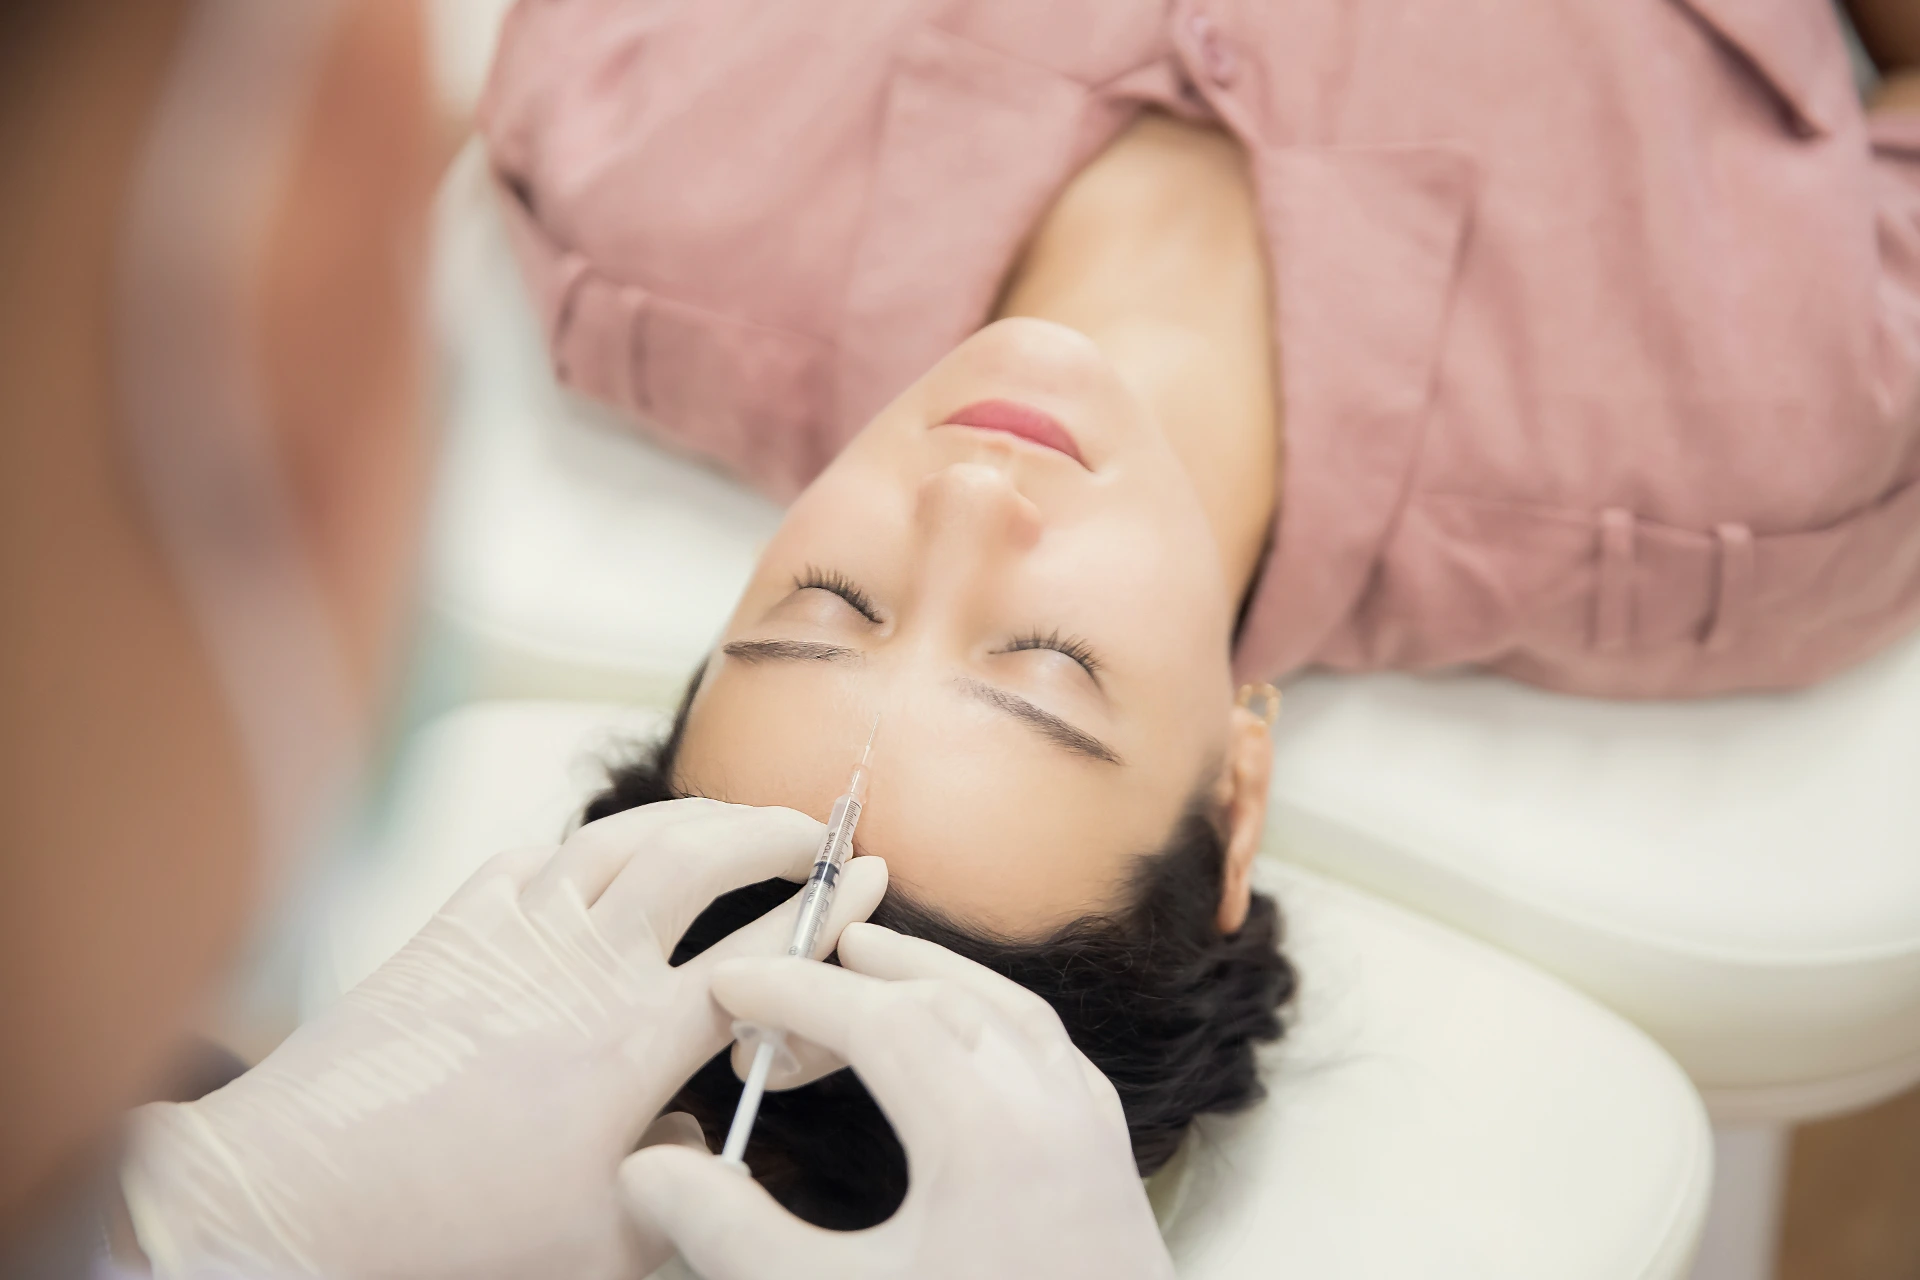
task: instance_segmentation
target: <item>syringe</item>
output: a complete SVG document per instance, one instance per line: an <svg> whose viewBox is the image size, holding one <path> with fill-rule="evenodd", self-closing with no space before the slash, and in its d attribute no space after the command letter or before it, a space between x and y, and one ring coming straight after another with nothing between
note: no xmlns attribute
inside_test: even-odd
<svg viewBox="0 0 1920 1280"><path fill-rule="evenodd" d="M823 841L801 893L800 909L786 954L790 957L811 958L832 901L840 871L849 857L867 791L868 765L878 724L877 715L848 789L833 804ZM777 1057L786 1052L785 1033L774 1029L752 1029L758 1045L723 1148L722 1160L744 1168L743 1154L765 1090L770 1070Z"/></svg>

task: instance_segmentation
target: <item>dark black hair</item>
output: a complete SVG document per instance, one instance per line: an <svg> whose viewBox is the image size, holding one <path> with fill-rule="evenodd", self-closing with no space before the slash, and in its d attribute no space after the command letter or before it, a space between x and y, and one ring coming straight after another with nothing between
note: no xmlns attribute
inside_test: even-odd
<svg viewBox="0 0 1920 1280"><path fill-rule="evenodd" d="M1225 841L1208 806L1192 803L1159 849L1140 858L1121 909L1077 919L1039 941L1001 937L962 927L929 906L890 889L871 921L938 943L1018 982L1055 1008L1075 1044L1113 1083L1123 1104L1139 1173L1152 1174L1172 1156L1191 1121L1200 1114L1238 1110L1264 1096L1255 1061L1256 1045L1282 1035L1279 1011L1295 991L1295 972L1280 951L1280 914L1271 898L1255 893L1246 922L1233 935L1222 935L1215 922L1224 876ZM851 1071L841 1071L803 1088L766 1095L745 1158L755 1177L790 1211L819 1226L854 1230L890 1217L907 1192L906 1154L874 1101ZM665 740L610 770L609 786L587 804L584 821L679 796L671 781L692 697L689 691ZM796 893L797 885L775 879L725 894L696 919L672 956L677 966ZM724 1051L698 1071L669 1106L697 1117L712 1149L719 1150L741 1088Z"/></svg>

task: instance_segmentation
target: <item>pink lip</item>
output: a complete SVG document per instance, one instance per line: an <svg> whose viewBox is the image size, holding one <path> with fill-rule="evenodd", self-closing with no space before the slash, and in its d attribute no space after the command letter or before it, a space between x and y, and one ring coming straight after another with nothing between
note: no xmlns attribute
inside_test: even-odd
<svg viewBox="0 0 1920 1280"><path fill-rule="evenodd" d="M1030 406L1009 400L988 400L969 405L950 415L941 425L961 426L1010 434L1066 455L1082 466L1086 465L1074 438L1054 417Z"/></svg>

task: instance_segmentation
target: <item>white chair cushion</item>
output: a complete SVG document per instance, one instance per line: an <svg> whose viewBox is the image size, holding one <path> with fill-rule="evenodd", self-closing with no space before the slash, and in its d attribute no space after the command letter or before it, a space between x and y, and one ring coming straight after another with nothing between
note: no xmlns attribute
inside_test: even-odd
<svg viewBox="0 0 1920 1280"><path fill-rule="evenodd" d="M1554 695L1486 676L1305 678L1289 689L1279 726L1272 822L1284 855L1366 887L1534 960L1648 1029L1690 1072L1721 1119L1790 1121L1875 1100L1920 1077L1920 636L1859 669L1806 692L1684 703L1622 704Z"/></svg>
<svg viewBox="0 0 1920 1280"><path fill-rule="evenodd" d="M1684 1274L1706 1202L1711 1146L1700 1104L1679 1069L1640 1032L1573 991L1486 946L1300 868L1264 862L1259 876L1289 913L1289 947L1305 978L1290 1037L1267 1054L1270 1100L1242 1116L1202 1121L1176 1169L1162 1221L1183 1276L1311 1276L1319 1280L1678 1280ZM589 704L501 703L465 707L422 730L402 757L381 856L332 913L309 983L310 1007L318 1007L390 955L486 856L502 847L555 840L599 780L606 753L661 728L660 715Z"/></svg>
<svg viewBox="0 0 1920 1280"><path fill-rule="evenodd" d="M445 119L465 122L473 118L490 69L497 38L506 15L515 0L428 0L426 7L429 67L437 105Z"/></svg>

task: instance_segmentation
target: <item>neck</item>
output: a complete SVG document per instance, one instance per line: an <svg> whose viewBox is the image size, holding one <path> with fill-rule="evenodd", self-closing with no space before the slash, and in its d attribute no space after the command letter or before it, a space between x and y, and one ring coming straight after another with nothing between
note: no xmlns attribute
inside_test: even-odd
<svg viewBox="0 0 1920 1280"><path fill-rule="evenodd" d="M997 315L1039 317L1068 325L1090 336L1149 406L1200 493L1230 580L1244 593L1258 566L1275 510L1280 446L1268 281L1254 196L1242 149L1224 133L1146 113L1071 182L1038 227L1009 279Z"/></svg>

